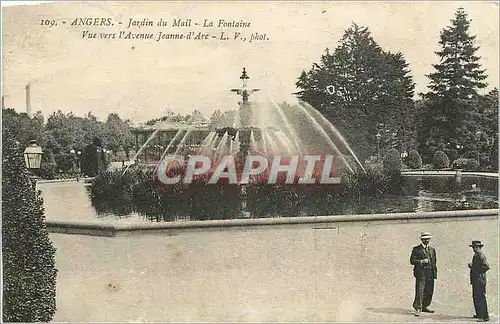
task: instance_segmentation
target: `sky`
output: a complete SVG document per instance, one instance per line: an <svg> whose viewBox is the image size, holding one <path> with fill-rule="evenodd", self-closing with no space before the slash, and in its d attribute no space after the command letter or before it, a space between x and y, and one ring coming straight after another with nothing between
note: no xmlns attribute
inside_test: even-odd
<svg viewBox="0 0 500 324"><path fill-rule="evenodd" d="M250 77L249 87L262 89L252 99L259 101L269 100L295 102L295 83L303 70L309 70L314 62L318 62L326 48L335 49L345 30L353 23L368 27L375 41L386 51L401 52L409 64L416 86L416 93L425 92L428 81L425 75L431 73L438 59L434 52L439 49L439 32L449 24L457 8L463 6L472 21L470 31L476 38L482 65L487 71L489 90L499 85L499 67L498 2L407 2L237 2L129 2L59 2L5 7L2 1L2 93L6 106L21 112L26 111L24 87L30 83L32 112L41 110L45 117L57 110L82 116L90 111L103 121L109 113L117 113L123 118L139 122L162 116L167 108L185 115L196 108L208 117L215 109L226 110L237 108L238 96L228 90L239 86L241 70L245 66ZM218 36L222 30L228 35L238 31L247 38L254 33L265 34L269 40L255 42L208 40L159 40L87 39L82 37L84 30L100 33L138 32L142 33L207 32ZM156 23L160 18L171 24L173 19L190 19L201 24L205 19L216 22L220 19L251 22L251 27L245 28L158 27L126 28L130 18L137 20L146 18ZM70 26L73 19L85 17L111 18L115 25L110 27ZM43 26L42 20L56 20L58 25L53 27Z"/></svg>

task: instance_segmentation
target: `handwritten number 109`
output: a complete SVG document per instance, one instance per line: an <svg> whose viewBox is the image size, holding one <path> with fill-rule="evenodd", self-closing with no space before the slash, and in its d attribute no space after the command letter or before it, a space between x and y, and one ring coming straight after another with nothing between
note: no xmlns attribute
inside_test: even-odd
<svg viewBox="0 0 500 324"><path fill-rule="evenodd" d="M56 21L54 20L42 19L41 21L41 25L44 26L53 27L57 25Z"/></svg>

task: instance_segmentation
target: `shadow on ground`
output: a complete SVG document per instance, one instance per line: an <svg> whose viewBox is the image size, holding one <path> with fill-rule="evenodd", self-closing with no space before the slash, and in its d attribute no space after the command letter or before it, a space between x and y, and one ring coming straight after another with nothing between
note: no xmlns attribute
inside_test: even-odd
<svg viewBox="0 0 500 324"><path fill-rule="evenodd" d="M368 311L374 313L384 314L399 315L412 315L413 313L411 310L402 308L367 308Z"/></svg>
<svg viewBox="0 0 500 324"><path fill-rule="evenodd" d="M476 321L472 317L460 316L455 315L435 314L437 313L430 314L422 313L422 318L426 317L435 321L452 321L469 322ZM399 315L403 315L414 316L413 310L402 308L367 308L368 311L374 313L382 314Z"/></svg>

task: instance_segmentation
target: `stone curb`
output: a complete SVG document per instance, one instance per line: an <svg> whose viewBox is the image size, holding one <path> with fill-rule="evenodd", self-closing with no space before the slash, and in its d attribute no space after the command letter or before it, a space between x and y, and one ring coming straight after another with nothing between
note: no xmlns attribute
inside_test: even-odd
<svg viewBox="0 0 500 324"><path fill-rule="evenodd" d="M252 226L287 225L300 224L334 223L345 222L355 222L399 220L407 221L416 220L443 219L457 219L479 217L491 217L498 218L499 214L499 209L485 209L480 210L443 211L433 212L407 213L377 214L370 214L326 216L291 217L269 218L241 219L196 221L170 222L141 223L137 224L111 224L80 222L71 222L47 220L46 225L49 232L59 233L89 235L113 237L122 232L145 232L162 230L216 228Z"/></svg>
<svg viewBox="0 0 500 324"><path fill-rule="evenodd" d="M61 179L43 180L37 180L37 184L57 183L59 183L77 182L78 181L84 183L91 181L94 178L88 178L84 177L86 178L81 178L78 180L75 178Z"/></svg>
<svg viewBox="0 0 500 324"><path fill-rule="evenodd" d="M452 171L442 170L443 171L435 170L405 170L401 172L401 176L453 176L457 175L457 171L460 171L461 177L471 176L476 177L495 178L499 178L499 173L480 172L466 171L456 170Z"/></svg>

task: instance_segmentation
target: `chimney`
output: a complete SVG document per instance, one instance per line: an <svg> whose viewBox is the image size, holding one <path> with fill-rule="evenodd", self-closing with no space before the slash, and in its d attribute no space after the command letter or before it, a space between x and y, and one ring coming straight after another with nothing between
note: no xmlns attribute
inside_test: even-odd
<svg viewBox="0 0 500 324"><path fill-rule="evenodd" d="M25 88L26 96L26 112L29 118L30 116L31 118L31 106L30 89L30 84L27 84Z"/></svg>

